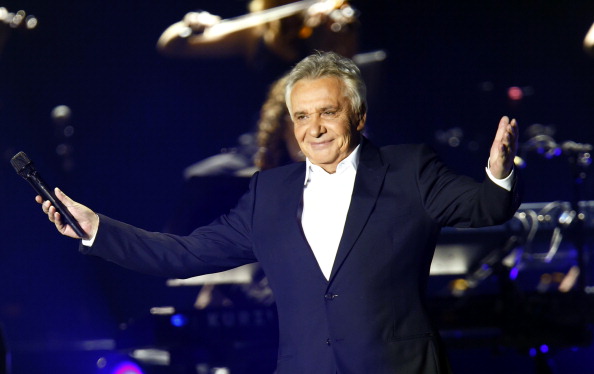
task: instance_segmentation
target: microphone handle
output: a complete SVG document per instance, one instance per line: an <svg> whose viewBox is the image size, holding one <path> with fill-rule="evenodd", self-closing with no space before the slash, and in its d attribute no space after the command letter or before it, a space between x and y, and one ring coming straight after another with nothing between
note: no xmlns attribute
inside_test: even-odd
<svg viewBox="0 0 594 374"><path fill-rule="evenodd" d="M66 222L80 238L86 238L87 236L82 229L77 221L59 199L57 199L54 193L45 183L41 178L36 171L28 174L25 178L35 190L38 194L42 196L44 200L49 200L51 203L61 215Z"/></svg>

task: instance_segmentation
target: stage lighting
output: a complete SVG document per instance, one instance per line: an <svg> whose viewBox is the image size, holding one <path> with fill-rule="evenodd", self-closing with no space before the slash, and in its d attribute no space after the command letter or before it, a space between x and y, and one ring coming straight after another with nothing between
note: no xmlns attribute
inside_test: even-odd
<svg viewBox="0 0 594 374"><path fill-rule="evenodd" d="M116 366L110 374L143 374L143 372L135 363L129 362L123 362Z"/></svg>
<svg viewBox="0 0 594 374"><path fill-rule="evenodd" d="M508 97L510 100L517 101L521 100L524 96L524 92L523 91L520 87L514 86L508 88Z"/></svg>
<svg viewBox="0 0 594 374"><path fill-rule="evenodd" d="M146 374L137 363L132 359L126 355L117 353L110 353L98 359L97 364L97 370L96 374Z"/></svg>
<svg viewBox="0 0 594 374"><path fill-rule="evenodd" d="M175 314L171 316L170 321L171 324L176 327L183 327L187 325L188 323L188 317L182 314Z"/></svg>
<svg viewBox="0 0 594 374"><path fill-rule="evenodd" d="M593 56L594 56L594 23L593 23L586 35L583 41L583 46L585 51Z"/></svg>

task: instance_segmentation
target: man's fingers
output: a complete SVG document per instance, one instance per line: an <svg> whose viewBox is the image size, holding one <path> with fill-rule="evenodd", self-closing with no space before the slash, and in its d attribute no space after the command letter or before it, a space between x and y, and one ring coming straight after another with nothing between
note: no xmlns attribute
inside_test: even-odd
<svg viewBox="0 0 594 374"><path fill-rule="evenodd" d="M508 130L508 143L515 148L516 148L519 136L519 130L516 119L512 119L509 125Z"/></svg>
<svg viewBox="0 0 594 374"><path fill-rule="evenodd" d="M506 128L509 124L510 122L509 117L505 116L501 116L503 117L500 120L499 127L502 128Z"/></svg>
<svg viewBox="0 0 594 374"><path fill-rule="evenodd" d="M508 116L503 116L500 121L498 131L497 137L500 142L508 147L514 145L517 140L518 136L518 128L517 123L515 119L509 120Z"/></svg>
<svg viewBox="0 0 594 374"><path fill-rule="evenodd" d="M72 205L73 201L60 189L57 186L54 191L56 195L56 197L66 205Z"/></svg>
<svg viewBox="0 0 594 374"><path fill-rule="evenodd" d="M503 116L500 120L497 131L495 139L496 141L503 142L505 138L505 135L508 131L507 127L509 126L509 119L507 116Z"/></svg>
<svg viewBox="0 0 594 374"><path fill-rule="evenodd" d="M56 211L55 207L51 206L49 206L47 210L48 219L52 222L56 223L56 215L57 211Z"/></svg>

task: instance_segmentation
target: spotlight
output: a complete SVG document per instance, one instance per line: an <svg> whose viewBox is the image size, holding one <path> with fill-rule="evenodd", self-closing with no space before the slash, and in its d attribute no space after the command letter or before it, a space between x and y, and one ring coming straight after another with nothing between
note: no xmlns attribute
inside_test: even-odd
<svg viewBox="0 0 594 374"><path fill-rule="evenodd" d="M112 372L114 374L143 374L143 372L135 363L129 362L123 362L118 365Z"/></svg>
<svg viewBox="0 0 594 374"><path fill-rule="evenodd" d="M109 353L104 356L99 358L96 365L98 369L95 374L146 374L137 363L127 355L116 353Z"/></svg>
<svg viewBox="0 0 594 374"><path fill-rule="evenodd" d="M521 100L524 96L524 92L523 91L520 87L514 86L508 88L508 97L510 100L517 101Z"/></svg>
<svg viewBox="0 0 594 374"><path fill-rule="evenodd" d="M176 327L183 327L187 325L188 323L188 317L182 314L175 314L171 316L170 321L171 324Z"/></svg>

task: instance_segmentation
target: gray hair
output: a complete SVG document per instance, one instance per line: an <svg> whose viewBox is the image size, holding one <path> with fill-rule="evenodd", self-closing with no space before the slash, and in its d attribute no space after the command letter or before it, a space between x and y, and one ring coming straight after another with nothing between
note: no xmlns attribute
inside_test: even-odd
<svg viewBox="0 0 594 374"><path fill-rule="evenodd" d="M291 110L290 94L294 86L299 80L306 79L317 79L327 77L336 77L342 81L346 90L346 96L350 103L352 112L357 115L360 120L366 113L367 108L366 97L366 87L361 75L360 70L352 60L339 55L333 52L317 52L302 60L292 69L288 75L287 83L285 91L285 100L288 108Z"/></svg>

